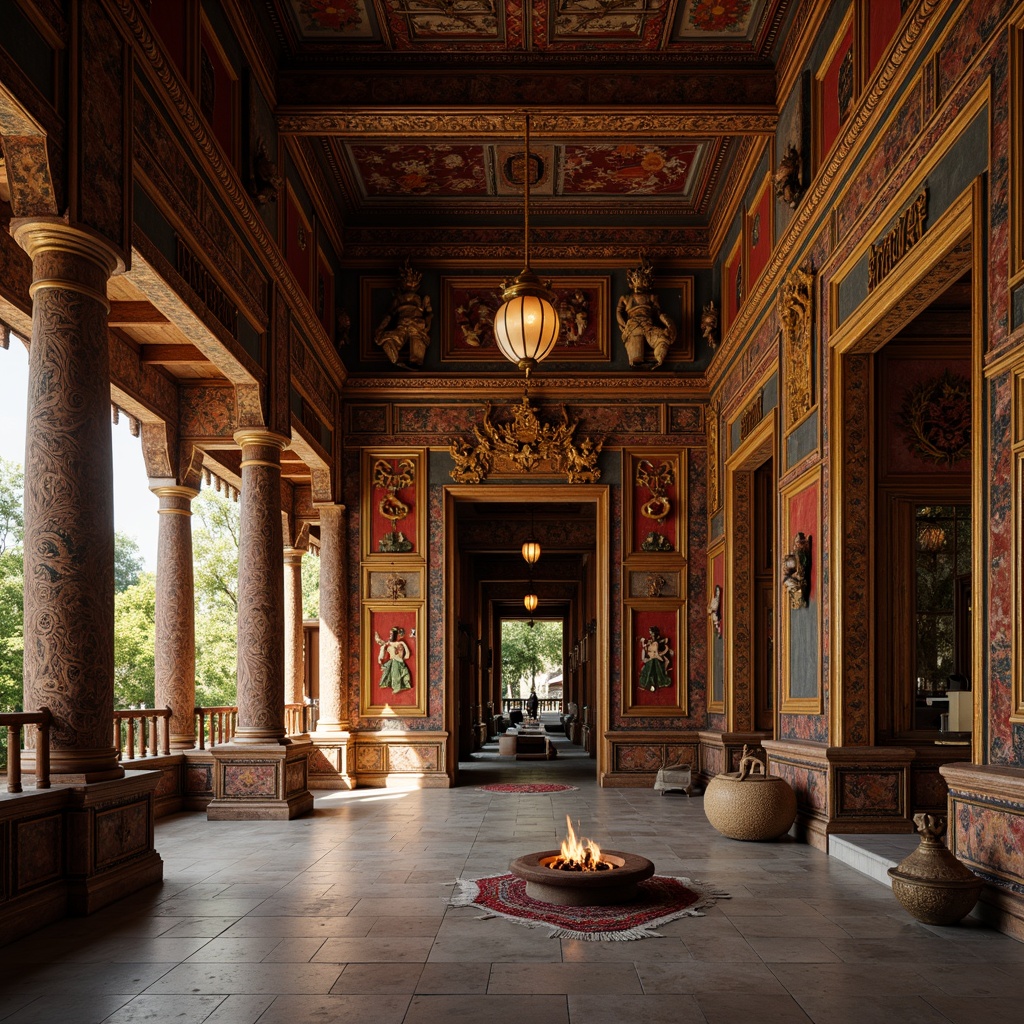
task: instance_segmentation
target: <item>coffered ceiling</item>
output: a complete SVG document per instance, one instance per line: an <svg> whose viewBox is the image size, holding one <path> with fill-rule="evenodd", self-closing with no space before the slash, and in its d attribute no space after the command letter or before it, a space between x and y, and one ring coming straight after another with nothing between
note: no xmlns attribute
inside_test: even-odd
<svg viewBox="0 0 1024 1024"><path fill-rule="evenodd" d="M407 240L514 247L522 226L523 137L527 113L531 132L531 224L538 247L641 246L656 240L661 253L700 258L754 157L776 126L776 66L801 0L415 0L264 0L267 29L278 50L278 113L281 129L319 172L339 211L347 246L371 252L375 243L399 233Z"/></svg>

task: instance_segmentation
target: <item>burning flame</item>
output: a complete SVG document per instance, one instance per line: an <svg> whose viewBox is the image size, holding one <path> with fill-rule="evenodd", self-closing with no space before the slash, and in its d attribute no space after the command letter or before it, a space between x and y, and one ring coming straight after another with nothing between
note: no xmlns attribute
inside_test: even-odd
<svg viewBox="0 0 1024 1024"><path fill-rule="evenodd" d="M560 849L561 855L552 862L551 867L562 870L592 871L603 870L608 866L607 862L602 862L600 847L596 842L588 838L577 838L569 816L566 815L568 837L562 841Z"/></svg>

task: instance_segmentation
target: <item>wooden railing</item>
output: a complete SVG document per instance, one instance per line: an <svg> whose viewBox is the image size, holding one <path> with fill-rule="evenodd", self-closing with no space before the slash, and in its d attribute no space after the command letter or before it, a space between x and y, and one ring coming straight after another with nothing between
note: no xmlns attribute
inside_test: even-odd
<svg viewBox="0 0 1024 1024"><path fill-rule="evenodd" d="M563 705L562 698L545 698L539 699L538 706L539 713L561 713ZM527 710L528 698L503 698L502 704L505 715L512 709Z"/></svg>
<svg viewBox="0 0 1024 1024"><path fill-rule="evenodd" d="M237 706L223 706L219 707L194 707L194 713L198 720L197 725L197 745L199 749L211 748L218 744L229 742L235 733L238 710Z"/></svg>
<svg viewBox="0 0 1024 1024"><path fill-rule="evenodd" d="M307 733L316 727L318 716L318 707L314 704L285 704L285 727L286 735L293 736Z"/></svg>
<svg viewBox="0 0 1024 1024"><path fill-rule="evenodd" d="M0 728L6 727L8 744L7 793L23 793L21 754L21 731L24 726L32 725L36 726L34 739L35 759L35 789L50 789L50 754L49 733L52 717L47 707L35 712L7 713L0 714Z"/></svg>
<svg viewBox="0 0 1024 1024"><path fill-rule="evenodd" d="M169 725L172 710L168 707L161 709L114 709L113 740L118 753L118 761L130 761L140 757L166 755L170 754Z"/></svg>

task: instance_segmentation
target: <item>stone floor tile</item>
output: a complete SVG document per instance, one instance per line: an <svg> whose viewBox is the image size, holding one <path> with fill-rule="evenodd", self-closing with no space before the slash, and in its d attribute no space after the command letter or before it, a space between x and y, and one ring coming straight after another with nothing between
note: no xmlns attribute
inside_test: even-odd
<svg viewBox="0 0 1024 1024"><path fill-rule="evenodd" d="M405 994L388 993L371 995L283 995L274 1000L258 1020L258 1024L296 1024L300 1022L329 1022L335 1024L400 1024L410 1021L407 1012L411 996Z"/></svg>
<svg viewBox="0 0 1024 1024"><path fill-rule="evenodd" d="M224 998L202 1024L256 1024L276 997L270 995L232 994Z"/></svg>
<svg viewBox="0 0 1024 1024"><path fill-rule="evenodd" d="M785 995L786 989L765 964L744 965L743 970L737 970L735 965L701 961L688 961L676 963L637 960L636 969L644 994L712 994L723 991L760 993L766 995Z"/></svg>
<svg viewBox="0 0 1024 1024"><path fill-rule="evenodd" d="M85 994L69 991L55 994L37 996L9 1015L1 1018L5 1024L90 1024L100 1024L129 1001L133 996L126 994L91 993Z"/></svg>
<svg viewBox="0 0 1024 1024"><path fill-rule="evenodd" d="M621 1024L628 1021L636 1021L645 1024L705 1024L707 1019L692 996L665 995L631 995L621 996L570 994L568 998L569 1024Z"/></svg>
<svg viewBox="0 0 1024 1024"><path fill-rule="evenodd" d="M835 997L817 997L812 995L800 1000L802 1009L815 1024L894 1024L949 1024L949 1019L929 1004L923 996L877 996L867 995Z"/></svg>
<svg viewBox="0 0 1024 1024"><path fill-rule="evenodd" d="M810 1024L811 1018L790 995L765 995L738 993L727 991L714 994L700 994L694 997L708 1024L734 1024L738 1021L755 1021L759 1024Z"/></svg>
<svg viewBox="0 0 1024 1024"><path fill-rule="evenodd" d="M490 962L472 963L468 962L456 963L447 963L441 962L425 964L416 987L416 992L422 994L466 994L475 993L482 994L486 993L491 971Z"/></svg>
<svg viewBox="0 0 1024 1024"><path fill-rule="evenodd" d="M370 994L383 992L398 993L414 993L420 979L423 968L420 964L406 963L350 963L344 969L331 990L331 995L344 993L359 994Z"/></svg>
<svg viewBox="0 0 1024 1024"><path fill-rule="evenodd" d="M987 1024L1020 1024L1022 1013L1020 997L1006 998L962 996L958 997L933 995L925 997L927 1002L954 1024L978 1024L981 1020Z"/></svg>
<svg viewBox="0 0 1024 1024"><path fill-rule="evenodd" d="M326 940L322 938L289 937L279 941L277 945L263 958L263 962L274 963L303 963L310 962Z"/></svg>
<svg viewBox="0 0 1024 1024"><path fill-rule="evenodd" d="M495 1021L510 1024L569 1024L567 1001L564 995L529 995L520 996L514 1003L514 1017L510 1017L511 1004L506 996L474 995L414 995L402 1024L478 1024Z"/></svg>
<svg viewBox="0 0 1024 1024"><path fill-rule="evenodd" d="M324 917L310 917L304 916L288 917L272 916L268 917L248 917L240 919L223 932L221 937L230 938L269 936L315 938L365 936L374 925L374 918Z"/></svg>
<svg viewBox="0 0 1024 1024"><path fill-rule="evenodd" d="M762 938L748 936L747 941L765 963L819 963L840 962L840 957L822 941L817 938L797 938L789 936Z"/></svg>
<svg viewBox="0 0 1024 1024"><path fill-rule="evenodd" d="M555 963L543 964L501 963L492 965L487 994L517 994L600 993L616 994L641 993L640 981L633 963Z"/></svg>
<svg viewBox="0 0 1024 1024"><path fill-rule="evenodd" d="M432 937L368 936L361 938L328 938L314 956L313 963L358 963L379 962L402 963L424 963L431 951Z"/></svg>
<svg viewBox="0 0 1024 1024"><path fill-rule="evenodd" d="M156 1022L172 1022L176 1024L204 1024L212 1013L226 998L221 995L161 995L143 994L133 998L104 1020L104 1024L152 1024Z"/></svg>
<svg viewBox="0 0 1024 1024"><path fill-rule="evenodd" d="M338 964L221 964L188 963L176 967L147 988L147 992L157 994L212 994L253 993L277 994L328 993L342 971Z"/></svg>

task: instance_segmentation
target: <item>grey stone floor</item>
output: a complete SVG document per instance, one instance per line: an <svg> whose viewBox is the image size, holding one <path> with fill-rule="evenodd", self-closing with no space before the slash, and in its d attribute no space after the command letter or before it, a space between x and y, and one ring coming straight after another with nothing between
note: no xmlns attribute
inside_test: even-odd
<svg viewBox="0 0 1024 1024"><path fill-rule="evenodd" d="M278 1024L315 1021L369 1024L557 1024L773 1022L1020 1024L1024 945L969 921L953 928L926 927L907 917L886 887L835 859L793 841L751 845L722 838L706 823L700 797L595 787L593 763L562 744L563 756L552 762L515 762L488 752L474 760L457 789L404 792L373 790L318 795L313 815L288 823L210 823L200 814L180 815L157 822L157 846L165 861L165 882L91 917L54 926L0 949L0 1020L5 1024L140 1024ZM479 910L447 906L455 878L503 873L514 856L559 845L568 812L599 843L649 856L659 874L692 877L731 893L700 918L685 918L662 927L663 937L629 942L582 942L556 939L501 919L479 920ZM475 788L486 781L563 780L580 789L550 796L489 794Z"/></svg>

